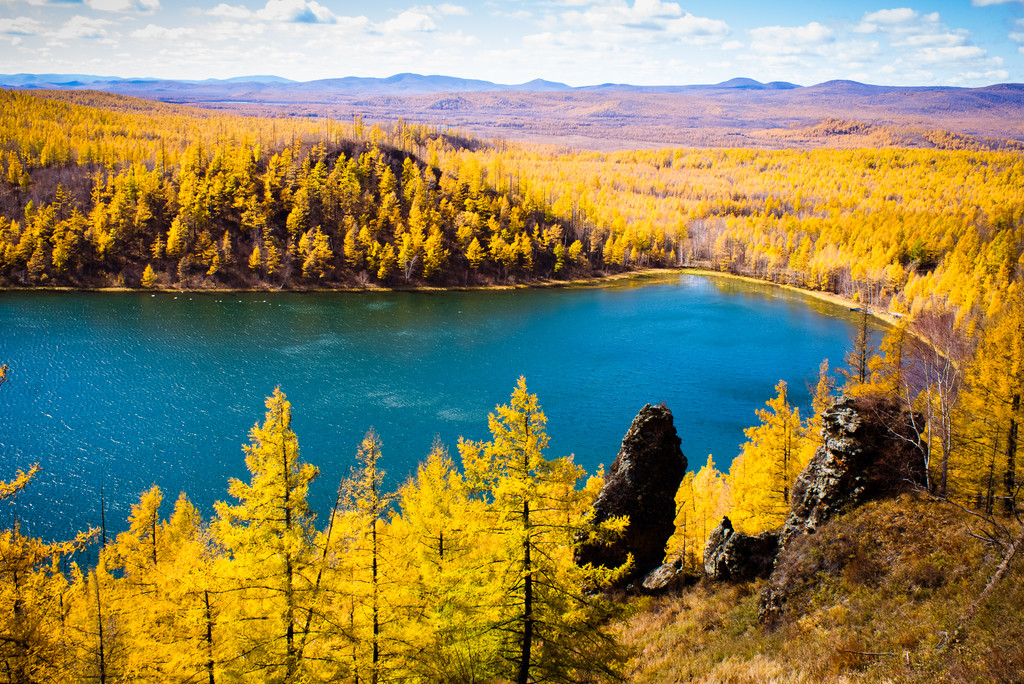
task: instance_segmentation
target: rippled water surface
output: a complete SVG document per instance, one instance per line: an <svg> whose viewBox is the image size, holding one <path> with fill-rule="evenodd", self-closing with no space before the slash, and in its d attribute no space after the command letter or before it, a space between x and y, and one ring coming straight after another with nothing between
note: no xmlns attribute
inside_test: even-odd
<svg viewBox="0 0 1024 684"><path fill-rule="evenodd" d="M10 365L10 382L0 390L0 478L38 461L45 471L3 514L6 525L16 515L25 531L52 537L99 522L100 488L106 497L108 526L120 530L139 494L156 482L170 503L183 490L208 515L215 500L225 498L229 477L247 478L241 447L254 423L263 418L265 397L279 384L290 400L303 459L318 465L322 473L311 493L314 509L325 513L340 479L349 471L359 441L371 425L381 437L391 485L404 481L438 436L455 451L456 438L486 439L488 412L507 399L521 374L549 417L550 456L571 454L590 471L611 461L633 416L644 403L666 402L673 411L690 468L701 467L710 452L725 469L779 378L787 381L803 413L821 359L838 366L857 323L856 314L786 291L724 279L685 275L646 284L628 283L593 289L423 293L214 294L148 293L0 293L0 362Z"/></svg>

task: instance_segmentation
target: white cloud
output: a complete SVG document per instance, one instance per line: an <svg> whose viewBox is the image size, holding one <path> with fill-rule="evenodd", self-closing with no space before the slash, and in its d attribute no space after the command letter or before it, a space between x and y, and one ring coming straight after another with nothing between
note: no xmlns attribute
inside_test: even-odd
<svg viewBox="0 0 1024 684"><path fill-rule="evenodd" d="M443 3L436 8L439 13L443 15L464 16L468 16L469 12L466 7L447 3Z"/></svg>
<svg viewBox="0 0 1024 684"><path fill-rule="evenodd" d="M167 28L148 23L146 27L134 31L129 35L133 38L141 40L156 40L161 41L166 40L179 41L185 38L193 36L196 32L194 28L186 27Z"/></svg>
<svg viewBox="0 0 1024 684"><path fill-rule="evenodd" d="M880 34L889 35L894 44L917 45L961 44L967 41L968 32L964 30L951 31L942 21L938 13L923 14L908 8L882 10L864 14L859 24L854 28L855 32L865 34Z"/></svg>
<svg viewBox="0 0 1024 684"><path fill-rule="evenodd" d="M520 9L513 12L493 11L492 16L508 18L513 19L524 20L532 18L533 14L531 12Z"/></svg>
<svg viewBox="0 0 1024 684"><path fill-rule="evenodd" d="M85 4L91 9L109 12L151 12L159 9L160 5L159 0L85 0Z"/></svg>
<svg viewBox="0 0 1024 684"><path fill-rule="evenodd" d="M735 40L731 40L725 42L720 45L721 49L730 51L743 49L746 46L743 42Z"/></svg>
<svg viewBox="0 0 1024 684"><path fill-rule="evenodd" d="M59 29L53 33L53 37L59 40L78 39L100 39L108 37L106 27L114 23L108 20L76 15L70 19Z"/></svg>
<svg viewBox="0 0 1024 684"><path fill-rule="evenodd" d="M834 30L817 22L812 22L806 25L793 27L773 26L760 27L750 30L752 38L751 48L754 52L777 55L798 54L807 52L818 53L820 46L834 41Z"/></svg>
<svg viewBox="0 0 1024 684"><path fill-rule="evenodd" d="M933 71L937 69L968 69L973 76L964 76L965 82L973 80L978 74L1003 72L994 68L1003 65L1000 57L990 57L987 50L972 44L970 31L963 29L950 29L937 12L924 14L908 8L897 8L865 13L855 30L863 34L876 34L887 39L888 64L879 68L879 73L901 77L905 81L915 75L925 80L935 79Z"/></svg>
<svg viewBox="0 0 1024 684"><path fill-rule="evenodd" d="M233 6L222 3L208 11L208 14L229 19L246 19L255 16L253 12L248 9L244 6Z"/></svg>
<svg viewBox="0 0 1024 684"><path fill-rule="evenodd" d="M439 43L449 46L471 46L479 44L479 38L473 35L469 35L465 34L461 31L457 31L453 33L443 34L438 36Z"/></svg>
<svg viewBox="0 0 1024 684"><path fill-rule="evenodd" d="M592 28L605 30L625 28L653 30L664 30L667 20L683 16L683 12L677 3L664 3L659 0L636 0L632 7L617 1L593 5L584 11L573 10L562 14L563 20L570 24L578 23Z"/></svg>
<svg viewBox="0 0 1024 684"><path fill-rule="evenodd" d="M558 24L565 27L565 31L579 34L581 42L590 43L595 47L613 45L623 48L642 44L665 43L680 43L702 45L717 41L728 35L731 30L726 22L706 17L699 17L683 11L677 3L658 0L636 0L632 6L621 0L605 0L599 4L594 4L582 11L574 9L562 12L559 16L545 18L544 25Z"/></svg>
<svg viewBox="0 0 1024 684"><path fill-rule="evenodd" d="M420 8L412 8L404 11L395 17L377 25L378 30L384 33L393 34L416 32L431 32L437 30L437 25L426 9Z"/></svg>
<svg viewBox="0 0 1024 684"><path fill-rule="evenodd" d="M729 34L729 27L724 21L701 17L697 17L686 12L682 17L669 20L666 25L666 30L674 35L700 37L721 37Z"/></svg>
<svg viewBox="0 0 1024 684"><path fill-rule="evenodd" d="M10 18L0 18L0 34L11 36L29 36L39 34L44 26L37 20L27 17Z"/></svg>
<svg viewBox="0 0 1024 684"><path fill-rule="evenodd" d="M82 0L26 0L29 5L38 7L45 6L57 6L78 5L82 5ZM1 0L0 4L15 4L14 0Z"/></svg>
<svg viewBox="0 0 1024 684"><path fill-rule="evenodd" d="M383 34L393 37L403 34L428 33L439 32L438 21L440 17L455 16L466 16L470 13L465 7L450 3L409 7L391 18L375 23L371 22L364 16L339 16L315 0L268 0L264 8L254 11L243 5L219 4L205 13L233 21L268 22L288 24L332 24L347 33L362 32L373 34ZM467 38L457 33L452 36L452 41L465 43Z"/></svg>
<svg viewBox="0 0 1024 684"><path fill-rule="evenodd" d="M921 21L922 16L918 11L908 8L881 9L874 12L865 13L858 27L867 32L872 32L889 28L916 25ZM927 16L927 20L932 21L937 20L938 16L935 12Z"/></svg>
<svg viewBox="0 0 1024 684"><path fill-rule="evenodd" d="M1010 39L1020 43L1024 43L1024 19L1018 19L1014 25L1014 31L1009 34Z"/></svg>
<svg viewBox="0 0 1024 684"><path fill-rule="evenodd" d="M25 0L29 5L37 7L64 6L81 7L85 6L93 10L108 12L131 12L150 13L160 8L160 0ZM15 4L15 0L0 0L0 4Z"/></svg>
<svg viewBox="0 0 1024 684"><path fill-rule="evenodd" d="M224 3L219 4L206 13L231 20L241 20L245 19L272 22L308 24L332 24L337 22L338 18L332 11L315 0L268 0L264 8L254 11L250 10L244 5L235 6Z"/></svg>
<svg viewBox="0 0 1024 684"><path fill-rule="evenodd" d="M983 72L974 71L964 72L947 79L948 85L955 85L966 84L973 85L979 83L987 83L1004 82L1008 80L1010 76L1009 72L1005 70L991 70Z"/></svg>
<svg viewBox="0 0 1024 684"><path fill-rule="evenodd" d="M914 34L908 35L898 40L893 41L892 44L896 46L921 47L945 47L965 45L968 41L969 37L969 33L963 29L959 29L954 31L932 33Z"/></svg>
<svg viewBox="0 0 1024 684"><path fill-rule="evenodd" d="M976 7L983 7L995 5L1010 4L1015 2L1024 4L1024 0L972 0L972 5Z"/></svg>
<svg viewBox="0 0 1024 684"><path fill-rule="evenodd" d="M928 47L921 50L917 53L921 61L925 63L950 63L973 62L986 58L987 50L974 46L962 45L949 47Z"/></svg>
<svg viewBox="0 0 1024 684"><path fill-rule="evenodd" d="M235 45L241 40L259 38L267 32L267 25L263 23L243 23L226 21L210 25L204 28L199 37L210 42L222 42L231 45Z"/></svg>
<svg viewBox="0 0 1024 684"><path fill-rule="evenodd" d="M258 18L269 21L297 23L335 23L336 15L330 10L314 0L268 0L266 6L255 13Z"/></svg>
<svg viewBox="0 0 1024 684"><path fill-rule="evenodd" d="M369 31L372 26L372 22L365 16L362 15L353 17L345 16L338 17L332 30L338 33L349 34L356 33L364 33Z"/></svg>

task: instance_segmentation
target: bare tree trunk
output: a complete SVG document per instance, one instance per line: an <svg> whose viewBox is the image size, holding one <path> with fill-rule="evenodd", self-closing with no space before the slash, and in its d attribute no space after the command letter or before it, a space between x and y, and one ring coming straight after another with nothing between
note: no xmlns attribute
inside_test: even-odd
<svg viewBox="0 0 1024 684"><path fill-rule="evenodd" d="M529 519L529 500L523 500L523 519L525 536L523 544L524 598L524 620L519 667L517 678L517 684L528 684L534 623L533 612L531 549Z"/></svg>
<svg viewBox="0 0 1024 684"><path fill-rule="evenodd" d="M322 580L323 570L326 563L333 531L334 523L341 499L341 487L339 487L331 514L321 559L321 564L318 570L316 579L313 590L313 602L319 593ZM312 601L307 611L305 623L301 635L297 652L297 657L301 658L304 652L311 626L311 622L314 610Z"/></svg>
<svg viewBox="0 0 1024 684"><path fill-rule="evenodd" d="M98 651L99 659L99 678L100 684L106 684L106 667L104 647L104 637L102 607L99 584L100 584L99 574L97 568L95 591L96 596L98 635L99 647Z"/></svg>
<svg viewBox="0 0 1024 684"><path fill-rule="evenodd" d="M972 619L982 605L989 597L1006 574L1012 561L1020 547L1024 542L1024 525L1016 537L1005 549L1004 558L979 596L968 608L963 615L959 624L954 634L954 638L958 638L962 634L965 623Z"/></svg>
<svg viewBox="0 0 1024 684"><path fill-rule="evenodd" d="M371 521L372 529L372 549L373 553L372 562L372 607L373 623L372 684L379 684L379 663L380 657L379 638L380 634L379 607L378 564L378 545L376 525L376 517Z"/></svg>
<svg viewBox="0 0 1024 684"><path fill-rule="evenodd" d="M1012 514L1014 510L1014 499L1016 491L1016 480L1015 476L1016 464L1016 454L1018 442L1018 424L1015 416L1020 409L1020 393L1012 395L1010 424L1007 433L1006 458L1006 470L1004 476L1004 488L1005 492L1004 507L1007 514Z"/></svg>
<svg viewBox="0 0 1024 684"><path fill-rule="evenodd" d="M285 682L292 682L296 675L298 667L294 635L295 604L294 569L291 549L284 549L285 563L285 594L286 606L285 620L287 624L285 638L286 644L285 667ZM285 529L287 534L292 531L292 515L290 499L290 492L292 488L290 463L288 462L287 445L282 435L281 442L281 452L284 489L283 498L283 507L285 514Z"/></svg>
<svg viewBox="0 0 1024 684"><path fill-rule="evenodd" d="M204 590L205 615L206 623L206 632L205 636L207 651L207 664L208 680L209 684L215 684L213 642L212 638L213 630L213 623L208 590Z"/></svg>

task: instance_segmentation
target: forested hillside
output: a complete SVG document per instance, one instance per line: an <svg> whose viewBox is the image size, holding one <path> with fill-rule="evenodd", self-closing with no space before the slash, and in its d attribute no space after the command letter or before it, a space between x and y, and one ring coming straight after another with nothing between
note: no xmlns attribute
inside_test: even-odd
<svg viewBox="0 0 1024 684"><path fill-rule="evenodd" d="M520 177L520 193L551 202L556 214L571 217L570 230L583 238L585 251L610 267L655 264L697 265L830 292L886 308L893 297L898 311L920 311L930 300L947 300L959 307L983 306L989 296L1007 286L1020 254L1021 218L1024 213L1024 156L1014 153L888 149L791 151L722 150L668 150L613 153L556 153L544 148L497 150L490 148L473 153L459 152L455 157L482 164L499 189Z"/></svg>
<svg viewBox="0 0 1024 684"><path fill-rule="evenodd" d="M577 243L562 232L558 219L542 204L529 204L508 191L498 193L488 186L480 168L453 175L440 168L442 155L475 144L430 128L399 125L386 132L360 124L214 116L105 94L34 96L2 93L0 220L0 281L17 287L46 285L205 288L302 287L430 284L461 285L566 276L577 271L589 272Z"/></svg>

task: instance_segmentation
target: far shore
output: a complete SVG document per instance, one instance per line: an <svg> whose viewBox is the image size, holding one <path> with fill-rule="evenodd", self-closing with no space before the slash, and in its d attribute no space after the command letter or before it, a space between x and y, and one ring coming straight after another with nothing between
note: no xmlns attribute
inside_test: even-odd
<svg viewBox="0 0 1024 684"><path fill-rule="evenodd" d="M861 303L834 293L801 288L793 285L765 280L748 276L699 268L683 268L676 272L686 273L705 276L713 276L734 279L752 283L767 285L791 291L852 310L858 310L865 305ZM868 307L868 313L874 318L891 326L896 324L897 320L891 313L872 307Z"/></svg>
<svg viewBox="0 0 1024 684"><path fill-rule="evenodd" d="M642 269L568 280L531 280L515 283L453 286L376 286L275 288L271 287L247 288L187 288L159 287L151 288L105 287L98 288L52 287L0 288L0 292L130 292L212 294L285 292L298 294L332 292L349 293L424 292L466 291L502 291L506 290L595 288L618 282L651 279L675 275L692 275L725 278L784 289L852 310L860 308L863 304L834 293L805 289L793 285L765 280L749 276L697 267L660 267ZM896 323L896 318L889 313L869 307L869 315L891 326Z"/></svg>
<svg viewBox="0 0 1024 684"><path fill-rule="evenodd" d="M301 294L306 293L340 292L364 293L383 292L422 292L516 290L543 288L576 288L599 287L610 282L670 275L688 272L688 269L664 268L650 268L568 280L553 280L541 279L510 283L496 283L473 285L432 286L428 285L391 286L379 285L322 287L276 287L270 286L243 288L227 287L210 287L188 288L161 286L148 288L138 287L83 287L61 286L8 287L0 287L0 292L119 292L182 293L261 293L284 292Z"/></svg>

